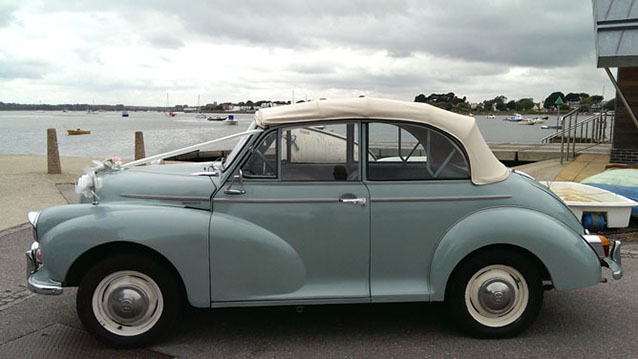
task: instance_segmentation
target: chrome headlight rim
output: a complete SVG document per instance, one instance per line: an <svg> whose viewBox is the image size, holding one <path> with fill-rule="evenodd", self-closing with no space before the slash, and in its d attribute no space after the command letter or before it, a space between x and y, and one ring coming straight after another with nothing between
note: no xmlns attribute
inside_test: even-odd
<svg viewBox="0 0 638 359"><path fill-rule="evenodd" d="M39 217L41 213L41 211L30 211L27 216L30 224L32 225L33 233L33 237L36 242L38 241L37 230L37 222Z"/></svg>

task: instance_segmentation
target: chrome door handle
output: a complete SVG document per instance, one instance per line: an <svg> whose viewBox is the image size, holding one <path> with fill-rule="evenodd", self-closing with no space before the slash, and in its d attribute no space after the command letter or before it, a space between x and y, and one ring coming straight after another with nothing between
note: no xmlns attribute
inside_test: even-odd
<svg viewBox="0 0 638 359"><path fill-rule="evenodd" d="M367 199L365 198L339 198L339 202L341 203L352 204L356 205L360 204L363 206L365 206Z"/></svg>

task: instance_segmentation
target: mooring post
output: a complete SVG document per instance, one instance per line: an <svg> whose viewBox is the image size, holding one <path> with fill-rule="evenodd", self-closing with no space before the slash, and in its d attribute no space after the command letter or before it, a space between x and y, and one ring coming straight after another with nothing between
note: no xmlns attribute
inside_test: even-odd
<svg viewBox="0 0 638 359"><path fill-rule="evenodd" d="M58 147L56 131L54 128L48 128L47 131L47 174L61 174L61 166Z"/></svg>
<svg viewBox="0 0 638 359"><path fill-rule="evenodd" d="M141 131L136 131L135 134L135 160L138 160L146 157L145 154L145 149L144 145L143 132Z"/></svg>

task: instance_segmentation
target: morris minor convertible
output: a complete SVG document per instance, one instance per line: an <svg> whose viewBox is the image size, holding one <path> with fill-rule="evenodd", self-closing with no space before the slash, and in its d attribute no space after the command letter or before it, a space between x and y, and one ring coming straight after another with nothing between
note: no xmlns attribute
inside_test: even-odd
<svg viewBox="0 0 638 359"><path fill-rule="evenodd" d="M259 110L245 132L124 164L113 159L98 163L79 179L75 190L83 194L81 203L54 207L28 214L35 240L27 254L28 287L37 294L59 294L67 287L78 287L76 305L80 321L97 339L116 347L142 346L157 340L173 328L185 304L198 308L261 306L293 306L319 304L447 301L450 314L462 330L475 337L497 338L512 337L529 327L541 308L545 289L567 290L586 287L608 280L602 268L610 269L612 278L621 279L620 243L588 232L560 198L526 174L508 169L491 153L473 118L449 112L426 104L367 98L316 101ZM234 149L220 162L164 164L162 159L235 137Z"/></svg>

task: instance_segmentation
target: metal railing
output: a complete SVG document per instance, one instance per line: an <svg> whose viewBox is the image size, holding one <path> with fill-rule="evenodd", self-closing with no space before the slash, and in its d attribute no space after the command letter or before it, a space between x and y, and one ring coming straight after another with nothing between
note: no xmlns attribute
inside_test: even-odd
<svg viewBox="0 0 638 359"><path fill-rule="evenodd" d="M541 143L556 143L560 137L561 149L561 155L560 159L561 165L565 159L567 161L576 157L576 143L588 143L593 145L586 148L590 148L603 143L611 143L613 136L613 132L614 112L604 112L591 116L579 121L579 112L577 109L569 112L560 118L560 128L558 128L556 133L552 134L541 139ZM609 129L609 136L606 135Z"/></svg>

